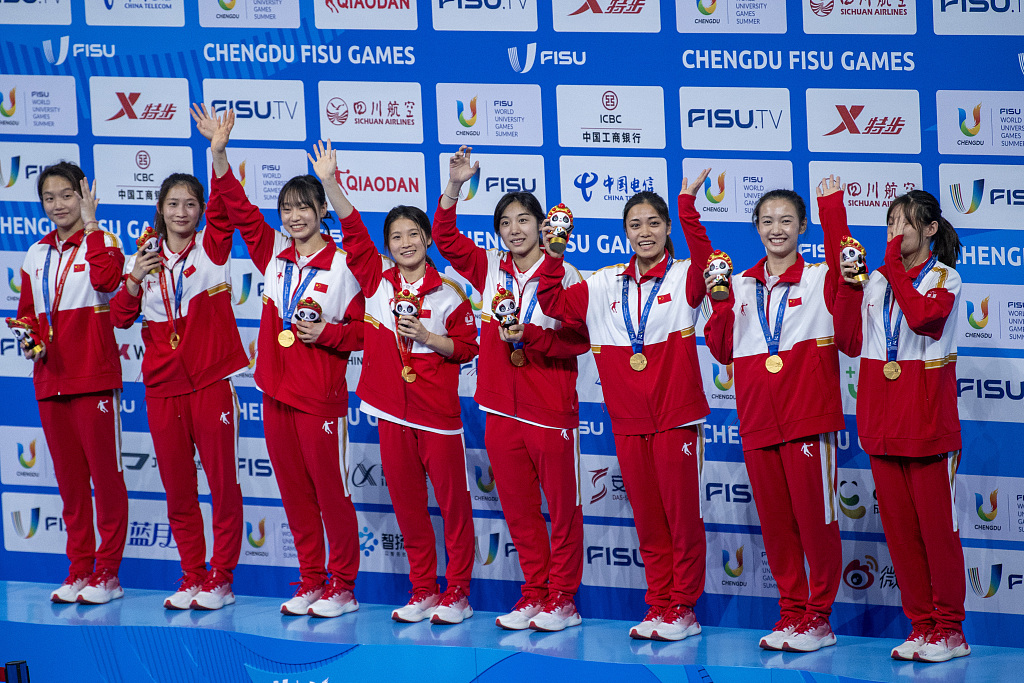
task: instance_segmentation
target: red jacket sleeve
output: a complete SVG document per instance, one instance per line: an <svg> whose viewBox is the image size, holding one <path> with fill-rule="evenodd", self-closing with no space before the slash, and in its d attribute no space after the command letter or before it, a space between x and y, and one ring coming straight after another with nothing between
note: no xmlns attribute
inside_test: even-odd
<svg viewBox="0 0 1024 683"><path fill-rule="evenodd" d="M712 300L712 314L705 325L704 332L706 345L711 353L720 363L729 364L733 362L734 327L735 315L733 308L735 300L731 286L727 300L719 301Z"/></svg>
<svg viewBox="0 0 1024 683"><path fill-rule="evenodd" d="M346 261L349 268L362 289L363 295L368 297L374 294L379 286L382 279L383 269L382 259L365 226L358 211L354 209L349 216L341 220L341 225L343 232L343 248L346 253Z"/></svg>
<svg viewBox="0 0 1024 683"><path fill-rule="evenodd" d="M839 287L839 283L843 281L839 257L841 249L841 240L845 237L850 235L845 208L844 195L843 190L829 195L817 198L819 210L819 219L821 223L824 235L824 246L826 263L828 268L824 285L824 295L827 309L834 314L835 301Z"/></svg>
<svg viewBox="0 0 1024 683"><path fill-rule="evenodd" d="M320 346L329 347L344 352L351 352L363 350L364 344L364 321L365 299L360 295L353 298L349 305L341 322L337 323L326 323L316 343Z"/></svg>
<svg viewBox="0 0 1024 683"><path fill-rule="evenodd" d="M485 288L487 271L487 257L486 250L476 245L472 240L458 232L456 225L456 210L457 204L448 209L441 208L440 201L433 217L432 237L442 256L449 261L455 270L468 281L476 291L481 292Z"/></svg>
<svg viewBox="0 0 1024 683"><path fill-rule="evenodd" d="M230 258L234 228L227 216L225 202L222 194L218 193L210 196L206 209L206 217L207 225L203 232L203 246L206 253L216 265L223 265ZM211 178L216 174L211 173Z"/></svg>
<svg viewBox="0 0 1024 683"><path fill-rule="evenodd" d="M913 282L903 265L900 248L903 236L897 236L889 242L885 255L886 276L892 287L894 295L908 325L914 332L937 340L941 337L945 323L951 313L956 297L944 288L933 288L923 295L913 287Z"/></svg>
<svg viewBox="0 0 1024 683"><path fill-rule="evenodd" d="M861 354L862 344L862 328L863 324L862 311L863 288L842 281L838 285L832 313L834 322L834 338L838 349L844 354L854 359Z"/></svg>
<svg viewBox="0 0 1024 683"><path fill-rule="evenodd" d="M230 170L219 178L212 172L210 205L216 207L216 202L222 202L223 208L218 215L216 210L207 214L207 228L213 227L220 232L231 230L231 225L237 226L247 246L254 265L264 274L267 266L274 257L274 247L277 231L267 224L261 211L248 200L241 185Z"/></svg>
<svg viewBox="0 0 1024 683"><path fill-rule="evenodd" d="M477 338L477 329L474 315L470 301L466 299L449 315L445 322L448 337L453 341L454 345L453 355L447 360L460 364L468 362L478 355L479 349Z"/></svg>
<svg viewBox="0 0 1024 683"><path fill-rule="evenodd" d="M537 290L538 301L544 313L587 335L586 316L589 301L588 284L585 280L563 289L562 281L565 275L563 259L559 258L544 258L539 271L541 278Z"/></svg>
<svg viewBox="0 0 1024 683"><path fill-rule="evenodd" d="M124 329L130 328L138 318L141 312L142 290L140 286L139 296L132 296L127 288L127 284L124 284L110 301L111 323L116 327Z"/></svg>
<svg viewBox="0 0 1024 683"><path fill-rule="evenodd" d="M34 304L34 299L31 279L28 273L21 269L21 288L17 310L17 318L27 317L35 321L37 320Z"/></svg>
<svg viewBox="0 0 1024 683"><path fill-rule="evenodd" d="M691 308L698 308L706 295L707 290L703 274L713 249L705 228L701 223L699 213L695 207L695 197L685 193L678 196L678 213L680 223L691 258L691 265L687 275L686 289L687 301Z"/></svg>
<svg viewBox="0 0 1024 683"><path fill-rule="evenodd" d="M121 283L125 258L116 237L103 231L95 230L84 237L86 244L86 252L85 257L90 266L89 270L90 282L96 291L107 293L116 291Z"/></svg>
<svg viewBox="0 0 1024 683"><path fill-rule="evenodd" d="M534 351L538 352L547 357L556 358L574 358L590 350L590 345L588 337L569 327L561 327L558 331L531 324L526 324L523 339L524 345Z"/></svg>

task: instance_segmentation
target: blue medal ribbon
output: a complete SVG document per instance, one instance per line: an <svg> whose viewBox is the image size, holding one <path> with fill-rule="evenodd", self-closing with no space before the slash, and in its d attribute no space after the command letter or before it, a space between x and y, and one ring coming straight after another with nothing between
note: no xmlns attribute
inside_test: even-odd
<svg viewBox="0 0 1024 683"><path fill-rule="evenodd" d="M47 251L44 267L42 286L42 290L44 301L44 307L49 329L49 340L53 341L53 335L54 321L52 316L49 283L49 273L51 258L54 248L50 247ZM63 293L64 284L78 251L80 244L74 247L70 256L68 263L63 272L58 278L56 295L56 299L53 304L54 309L58 306Z"/></svg>
<svg viewBox="0 0 1024 683"><path fill-rule="evenodd" d="M526 311L525 318L520 319L520 323L527 324L531 321L534 310L537 304L537 292L536 289ZM512 274L505 270L506 291L512 292L513 280ZM514 349L523 349L524 345L522 341L512 343ZM520 306L522 303L520 296ZM524 286L523 291L526 291Z"/></svg>
<svg viewBox="0 0 1024 683"><path fill-rule="evenodd" d="M770 356L778 356L782 325L788 303L788 296L791 285L787 283L782 303L779 307L776 319L774 332L769 328L765 306L765 285L757 280L756 287L756 292L759 320Z"/></svg>
<svg viewBox="0 0 1024 683"><path fill-rule="evenodd" d="M316 268L310 268L309 272L298 288L293 296L289 298L289 294L294 264L289 260L286 266L283 287L283 294L287 301L287 305L283 315L283 330L290 330L292 318L296 308L305 290L311 281L320 270Z"/></svg>
<svg viewBox="0 0 1024 683"><path fill-rule="evenodd" d="M664 276L655 279L655 283L644 306L639 323L638 331L634 331L628 298L629 292L629 283L632 278L627 275L623 276L622 305L624 323L634 354L641 353L643 349L645 331L651 308L659 290L673 263L673 258L668 255ZM642 289L638 282L638 298L640 297Z"/></svg>
<svg viewBox="0 0 1024 683"><path fill-rule="evenodd" d="M887 282L883 305L883 319L886 338L886 346L887 362L896 361L899 343L899 333L903 316L902 309L897 312L894 328L892 330L890 309L892 294L892 286ZM927 274L936 264L937 260L936 256L932 255L913 282L913 286L916 290Z"/></svg>

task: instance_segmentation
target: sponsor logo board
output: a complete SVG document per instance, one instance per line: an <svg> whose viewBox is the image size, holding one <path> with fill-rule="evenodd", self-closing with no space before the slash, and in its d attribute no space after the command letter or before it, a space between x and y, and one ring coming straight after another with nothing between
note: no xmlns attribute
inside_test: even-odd
<svg viewBox="0 0 1024 683"><path fill-rule="evenodd" d="M791 115L789 89L783 88L681 87L679 92L683 149L696 149L776 151L790 151L792 147L791 138Z"/></svg>
<svg viewBox="0 0 1024 683"><path fill-rule="evenodd" d="M79 164L79 148L77 144L69 143L0 142L0 201L37 203L39 199L36 185L39 174L45 167L61 161L70 161Z"/></svg>
<svg viewBox="0 0 1024 683"><path fill-rule="evenodd" d="M667 197L667 166L664 158L639 157L562 156L559 161L560 175L560 196L563 202L572 208L575 217L621 219L623 204L634 194L641 191L653 191ZM625 242L625 235L615 234L613 240ZM628 248L623 245L620 253L626 253Z"/></svg>
<svg viewBox="0 0 1024 683"><path fill-rule="evenodd" d="M664 95L660 86L588 86L558 85L556 89L559 145L563 147L582 147L606 149L663 149L665 144Z"/></svg>
<svg viewBox="0 0 1024 683"><path fill-rule="evenodd" d="M811 152L840 152L894 154L918 154L921 150L921 140L919 95L917 90L842 89L808 89L806 93L808 148Z"/></svg>
<svg viewBox="0 0 1024 683"><path fill-rule="evenodd" d="M163 180L172 173L193 173L191 148L150 145L118 145L96 144L93 149L99 198L106 203L117 204L155 206Z"/></svg>
<svg viewBox="0 0 1024 683"><path fill-rule="evenodd" d="M787 29L787 16L786 3L780 0L676 0L676 10L677 32L682 33L785 33Z"/></svg>
<svg viewBox="0 0 1024 683"><path fill-rule="evenodd" d="M438 83L436 87L438 131L439 143L444 144L539 146L543 144L543 129L541 115L541 91L538 85L511 85Z"/></svg>
<svg viewBox="0 0 1024 683"><path fill-rule="evenodd" d="M543 207L547 208L544 168L544 158L540 155L479 154L474 151L471 158L480 164L480 170L471 180L464 184L460 200L457 205L457 213L461 215L481 215L492 216L497 201L506 193L523 191L533 193ZM443 183L448 176L451 153L440 153L439 158L439 172Z"/></svg>
<svg viewBox="0 0 1024 683"><path fill-rule="evenodd" d="M228 109L234 109L236 117L231 139L246 140L273 140L306 142L304 81L292 80L209 79L203 79L203 100L208 110L221 113Z"/></svg>
<svg viewBox="0 0 1024 683"><path fill-rule="evenodd" d="M75 79L71 76L15 75L0 75L0 134L9 135L78 135L78 122Z"/></svg>
<svg viewBox="0 0 1024 683"><path fill-rule="evenodd" d="M809 165L810 197L815 196L816 188L822 179L831 175L838 176L846 188L844 197L849 225L885 227L888 208L896 197L923 186L921 164L915 163L826 161L812 161ZM817 200L811 203L811 218L814 223L820 224Z"/></svg>
<svg viewBox="0 0 1024 683"><path fill-rule="evenodd" d="M705 167L712 169L703 187L698 191L695 204L700 212L703 220L751 223L753 207L765 192L780 188L793 189L792 163L788 161L741 159L717 159L688 157L683 160L683 176L693 181Z"/></svg>
<svg viewBox="0 0 1024 683"><path fill-rule="evenodd" d="M91 100L91 113L93 134L97 136L128 137L157 137L190 138L192 122L189 113L190 100L188 80L184 78L156 78L91 76L89 80Z"/></svg>
<svg viewBox="0 0 1024 683"><path fill-rule="evenodd" d="M321 139L329 139L335 142L407 143L418 144L423 143L422 114L420 83L333 81L319 81L319 115Z"/></svg>

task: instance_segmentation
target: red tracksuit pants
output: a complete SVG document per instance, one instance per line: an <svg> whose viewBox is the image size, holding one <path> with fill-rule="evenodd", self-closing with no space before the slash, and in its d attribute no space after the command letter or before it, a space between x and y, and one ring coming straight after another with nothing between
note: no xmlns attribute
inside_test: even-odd
<svg viewBox="0 0 1024 683"><path fill-rule="evenodd" d="M528 424L505 416L488 413L486 419L485 444L492 468L502 507L524 576L523 596L543 600L551 590L575 595L581 582L583 567L583 523L579 487L576 430L551 429ZM541 489L547 499L551 525L550 542L546 522L541 510Z"/></svg>
<svg viewBox="0 0 1024 683"><path fill-rule="evenodd" d="M209 567L227 572L229 578L238 562L242 538L243 504L237 469L237 402L231 382L225 379L190 394L172 397L147 397L147 413L161 479L167 495L168 518L179 552L183 573L206 574L206 544L197 491L198 484L194 456L197 449L210 487L213 509L214 548Z"/></svg>
<svg viewBox="0 0 1024 683"><path fill-rule="evenodd" d="M626 489L633 511L648 587L644 601L651 606L666 607L680 604L692 608L704 590L706 566L706 539L700 504L700 482L704 453L703 424L642 435L615 435L616 452Z"/></svg>
<svg viewBox="0 0 1024 683"><path fill-rule="evenodd" d="M837 468L834 432L764 448L745 450L744 457L761 525L767 559L780 593L780 609L782 616L801 617L806 611L829 617L840 584L842 565L842 551L837 515L836 488ZM805 569L805 555L810 574Z"/></svg>
<svg viewBox="0 0 1024 683"><path fill-rule="evenodd" d="M53 463L63 505L63 517L67 532L67 555L71 563L70 572L74 574L86 574L105 569L117 574L125 546L128 524L128 500L122 472L120 446L120 392L106 391L95 393L52 397L38 401L42 426ZM95 489L96 525L100 535L100 544L97 549L93 521L93 501L90 478Z"/></svg>
<svg viewBox="0 0 1024 683"><path fill-rule="evenodd" d="M325 564L332 577L348 590L353 589L359 566L358 524L354 506L347 490L347 423L345 417L327 417L305 413L264 394L264 428L269 457L273 466L298 557L302 579L318 583L326 580ZM324 540L326 531L330 554L326 556Z"/></svg>
<svg viewBox="0 0 1024 683"><path fill-rule="evenodd" d="M871 466L883 528L901 593L904 612L914 626L926 628L930 625L959 630L965 617L964 605L966 586L963 550L960 542L955 504L955 476L960 458L960 451L927 457L871 456Z"/></svg>
<svg viewBox="0 0 1024 683"><path fill-rule="evenodd" d="M437 590L437 564L436 539L428 510L427 475L432 483L443 521L444 542L448 559L445 575L448 589L459 585L468 596L475 550L475 542L471 500L462 434L444 435L379 419L378 426L383 470L408 557L413 591L421 589Z"/></svg>

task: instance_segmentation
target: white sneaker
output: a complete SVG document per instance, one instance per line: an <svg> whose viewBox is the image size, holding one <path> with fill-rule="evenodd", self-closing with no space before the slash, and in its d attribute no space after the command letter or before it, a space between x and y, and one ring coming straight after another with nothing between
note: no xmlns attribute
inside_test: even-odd
<svg viewBox="0 0 1024 683"><path fill-rule="evenodd" d="M825 647L835 645L837 640L826 618L814 613L806 613L795 629L794 633L785 639L782 646L783 650L789 652L813 652Z"/></svg>
<svg viewBox="0 0 1024 683"><path fill-rule="evenodd" d="M927 640L934 625L930 623L920 627L914 627L911 633L905 641L891 651L891 657L896 660L911 661L914 659L914 655Z"/></svg>
<svg viewBox="0 0 1024 683"><path fill-rule="evenodd" d="M692 609L682 605L676 605L665 611L660 622L652 631L650 639L660 641L680 641L690 636L700 634L701 627Z"/></svg>
<svg viewBox="0 0 1024 683"><path fill-rule="evenodd" d="M630 631L630 637L634 639L646 640L650 639L655 628L661 623L662 617L666 610L664 607L650 606L642 621L638 624L632 627Z"/></svg>
<svg viewBox="0 0 1024 683"><path fill-rule="evenodd" d="M414 591L411 598L407 604L392 611L391 617L394 621L402 623L416 623L431 618L433 612L440 600L440 594L435 586L434 590L422 588Z"/></svg>
<svg viewBox="0 0 1024 683"><path fill-rule="evenodd" d="M209 573L200 590L191 602L191 608L201 610L217 610L227 605L235 604L235 597L232 591L231 574L220 570L214 569Z"/></svg>
<svg viewBox="0 0 1024 683"><path fill-rule="evenodd" d="M165 609L172 610L186 610L190 608L194 597L201 591L204 580L202 576L196 573L186 573L179 580L179 587L177 591L165 599L164 604Z"/></svg>
<svg viewBox="0 0 1024 683"><path fill-rule="evenodd" d="M447 589L441 597L431 617L431 624L456 625L473 616L473 610L469 603L468 598L460 586L454 586Z"/></svg>
<svg viewBox="0 0 1024 683"><path fill-rule="evenodd" d="M569 627L581 625L582 619L575 606L573 596L565 593L556 592L551 594L545 603L542 611L535 616L530 622L530 628L536 631L547 632L554 632L561 631Z"/></svg>
<svg viewBox="0 0 1024 683"><path fill-rule="evenodd" d="M531 619L542 611L543 605L537 598L523 596L516 604L511 612L500 616L496 618L495 622L497 626L503 629L516 631L530 628L530 623Z"/></svg>
<svg viewBox="0 0 1024 683"><path fill-rule="evenodd" d="M297 616L303 616L308 614L310 606L315 602L320 599L324 591L324 585L303 578L293 597L281 605L281 612L286 615Z"/></svg>
<svg viewBox="0 0 1024 683"><path fill-rule="evenodd" d="M88 584L90 578L90 574L69 574L64 583L52 592L50 598L53 603L75 603L79 592Z"/></svg>
<svg viewBox="0 0 1024 683"><path fill-rule="evenodd" d="M319 599L311 604L307 612L310 616L326 618L336 617L346 613L357 611L360 603L355 599L352 591L343 587L337 579L333 578Z"/></svg>
<svg viewBox="0 0 1024 683"><path fill-rule="evenodd" d="M107 568L94 573L87 584L78 594L76 599L78 603L94 605L109 603L111 600L123 597L124 591L120 584L117 576Z"/></svg>
<svg viewBox="0 0 1024 683"><path fill-rule="evenodd" d="M780 651L786 639L794 634L801 617L793 615L782 615L780 619L775 624L772 632L764 636L760 641L759 646L763 649L773 651Z"/></svg>
<svg viewBox="0 0 1024 683"><path fill-rule="evenodd" d="M970 655L971 650L961 631L947 628L935 627L931 632L926 640L913 656L914 661L934 663L947 661L951 659Z"/></svg>

